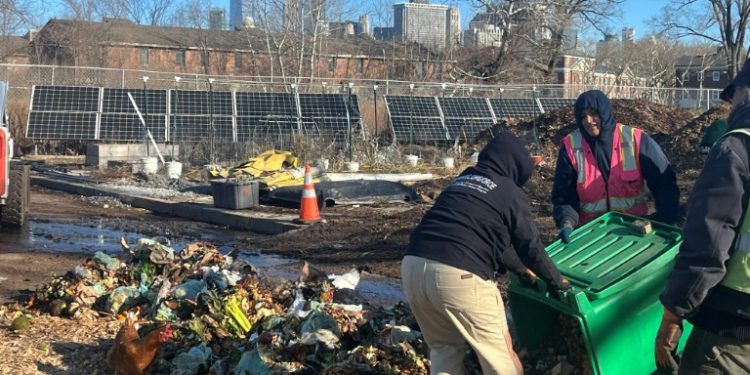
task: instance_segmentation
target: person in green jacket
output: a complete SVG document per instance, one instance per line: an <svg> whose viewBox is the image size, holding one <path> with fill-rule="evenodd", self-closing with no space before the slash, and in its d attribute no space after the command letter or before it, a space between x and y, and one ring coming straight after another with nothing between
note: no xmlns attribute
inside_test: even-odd
<svg viewBox="0 0 750 375"><path fill-rule="evenodd" d="M719 118L713 122L710 126L705 129L703 136L699 145L699 149L701 154L707 155L713 145L719 138L725 134L728 129L727 120L723 118Z"/></svg>

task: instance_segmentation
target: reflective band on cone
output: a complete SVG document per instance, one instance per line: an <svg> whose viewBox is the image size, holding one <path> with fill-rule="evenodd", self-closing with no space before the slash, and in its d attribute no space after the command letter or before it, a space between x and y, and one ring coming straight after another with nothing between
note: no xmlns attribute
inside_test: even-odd
<svg viewBox="0 0 750 375"><path fill-rule="evenodd" d="M300 215L296 222L305 223L312 223L320 221L321 219L319 211L317 197L316 195L310 166L306 164L303 190L301 195L300 210Z"/></svg>

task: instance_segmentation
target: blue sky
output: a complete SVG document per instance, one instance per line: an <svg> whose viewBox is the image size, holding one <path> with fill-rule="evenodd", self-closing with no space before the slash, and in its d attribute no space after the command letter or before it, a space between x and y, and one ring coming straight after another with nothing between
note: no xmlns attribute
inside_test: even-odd
<svg viewBox="0 0 750 375"><path fill-rule="evenodd" d="M634 27L636 30L636 37L639 38L647 34L650 30L648 22L652 17L656 15L668 0L626 0L621 7L622 11L621 15L612 21L611 30L619 33L622 27ZM432 0L433 3L440 3L459 7L461 11L461 15L463 28L467 28L468 24L476 10L477 1L465 0ZM363 11L376 6L381 7L388 7L388 4L393 4L407 2L409 0L372 0L368 1L346 0L352 7L354 13L358 10ZM227 17L229 12L229 0L211 0L212 6L227 8ZM377 26L377 22L371 13L371 23ZM357 16L353 15L347 18L355 20ZM593 39L601 37L596 35L592 35Z"/></svg>

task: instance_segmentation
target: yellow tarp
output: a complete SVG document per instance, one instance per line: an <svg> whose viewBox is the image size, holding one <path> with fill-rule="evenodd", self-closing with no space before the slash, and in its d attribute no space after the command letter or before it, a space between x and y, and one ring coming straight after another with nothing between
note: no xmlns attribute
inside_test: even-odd
<svg viewBox="0 0 750 375"><path fill-rule="evenodd" d="M211 170L210 173L213 177L221 177L226 178L244 176L251 176L265 185L270 189L281 187L302 185L304 182L304 169L298 167L299 159L289 151L283 151L271 149L251 158L245 163L229 169Z"/></svg>

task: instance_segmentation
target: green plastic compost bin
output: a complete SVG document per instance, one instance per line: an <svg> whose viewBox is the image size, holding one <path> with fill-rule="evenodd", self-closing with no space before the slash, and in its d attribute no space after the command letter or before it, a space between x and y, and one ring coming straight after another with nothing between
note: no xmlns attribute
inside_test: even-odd
<svg viewBox="0 0 750 375"><path fill-rule="evenodd" d="M509 290L510 309L520 345L530 349L543 348L551 343L574 339L573 337L562 337L561 330L568 332L569 336L580 336L591 369L584 369L584 373L603 374L650 374L655 371L654 350L655 337L661 321L662 306L657 297L663 290L683 237L678 228L655 222L652 222L652 230L645 235L632 225L641 218L615 212L609 213L573 231L569 245L557 240L545 249L564 276L570 280L572 288L559 299L553 299L541 290L523 287L514 277ZM577 331L576 322L581 330L570 335L570 326L562 329L560 315L567 315ZM686 322L679 350L681 351L692 327ZM578 368L582 363L570 363Z"/></svg>

